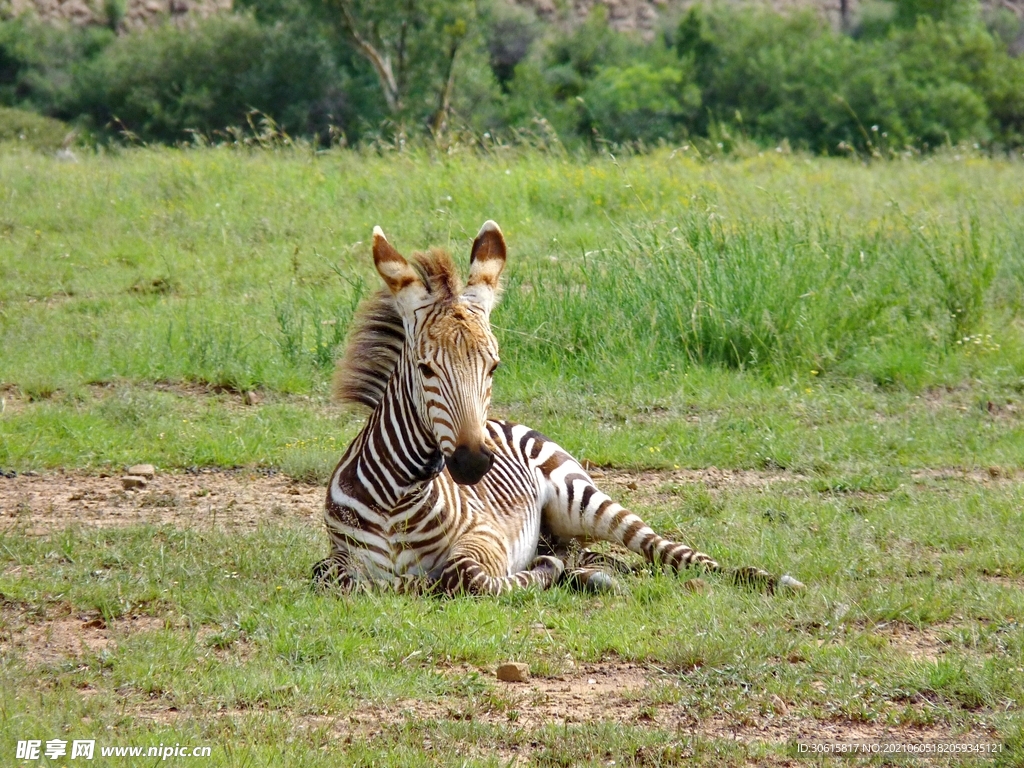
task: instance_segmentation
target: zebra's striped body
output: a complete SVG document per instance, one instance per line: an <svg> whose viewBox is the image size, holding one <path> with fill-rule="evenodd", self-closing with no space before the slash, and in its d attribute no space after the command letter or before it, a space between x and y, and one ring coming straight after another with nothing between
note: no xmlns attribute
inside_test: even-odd
<svg viewBox="0 0 1024 768"><path fill-rule="evenodd" d="M474 243L470 279L463 290L447 256L438 252L418 256L413 267L392 249L378 229L374 239L374 260L389 289L377 295L359 318L338 374L340 398L374 408L366 425L347 450L333 474L327 494L325 518L331 541L331 555L314 567L314 581L349 587L357 583L436 585L445 591L493 594L534 584L544 589L562 578L565 565L559 557L537 553L543 539L557 544L594 540L610 541L676 570L693 565L719 571L719 565L706 555L660 537L639 518L602 493L577 461L553 442L525 426L487 419L492 374L497 365L497 344L489 328L489 312L496 298L497 280L505 259L504 241L496 225L488 221ZM569 573L583 586L598 589L613 585L609 575L584 563ZM777 580L756 568L733 571L738 580L760 582L770 590L777 584L800 586L787 576Z"/></svg>

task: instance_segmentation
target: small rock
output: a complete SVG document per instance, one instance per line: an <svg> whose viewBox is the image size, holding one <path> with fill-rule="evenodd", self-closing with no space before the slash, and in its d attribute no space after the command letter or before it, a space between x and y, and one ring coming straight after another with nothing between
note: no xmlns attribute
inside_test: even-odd
<svg viewBox="0 0 1024 768"><path fill-rule="evenodd" d="M141 477L152 480L155 475L155 469L153 465L149 464L141 464L130 467L127 471L128 475Z"/></svg>
<svg viewBox="0 0 1024 768"><path fill-rule="evenodd" d="M783 590L801 591L807 588L805 586L802 582L787 574L780 577L778 587Z"/></svg>
<svg viewBox="0 0 1024 768"><path fill-rule="evenodd" d="M529 667L526 663L508 662L500 665L497 669L496 675L498 680L505 682L526 682L529 678Z"/></svg>
<svg viewBox="0 0 1024 768"><path fill-rule="evenodd" d="M254 391L246 391L243 395L243 401L245 405L253 406L259 404L262 400L262 398L258 392Z"/></svg>
<svg viewBox="0 0 1024 768"><path fill-rule="evenodd" d="M788 707L780 696L772 694L769 699L770 707L775 714L782 715L786 715L788 712Z"/></svg>
<svg viewBox="0 0 1024 768"><path fill-rule="evenodd" d="M686 580L683 584L684 588L696 594L705 594L708 590L707 584L703 579L697 578Z"/></svg>
<svg viewBox="0 0 1024 768"><path fill-rule="evenodd" d="M145 477L132 475L126 475L121 478L121 482L124 489L139 489L147 487L148 482Z"/></svg>

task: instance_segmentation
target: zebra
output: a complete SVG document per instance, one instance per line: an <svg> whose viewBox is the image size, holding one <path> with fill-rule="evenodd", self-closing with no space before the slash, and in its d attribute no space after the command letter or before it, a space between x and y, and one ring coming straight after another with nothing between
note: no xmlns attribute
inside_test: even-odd
<svg viewBox="0 0 1024 768"><path fill-rule="evenodd" d="M372 259L385 287L366 300L357 312L333 383L336 399L370 410L366 424L343 454L329 481L324 512L331 553L312 568L314 585L347 590L362 584L492 596L529 587L545 589L565 579L591 591L617 589L611 570L621 570L621 560L578 548L589 541L610 541L644 557L648 563L675 571L690 567L713 572L726 570L708 555L658 535L641 518L600 491L579 461L548 438L527 426L488 418L493 376L500 363L498 345L488 320L500 294L499 278L506 262L506 241L496 222L486 221L472 244L469 277L464 286L449 254L436 248L406 260L388 241L380 227L373 228ZM736 582L754 584L770 592L779 587L799 589L804 585L788 575L777 578L756 567L729 570Z"/></svg>

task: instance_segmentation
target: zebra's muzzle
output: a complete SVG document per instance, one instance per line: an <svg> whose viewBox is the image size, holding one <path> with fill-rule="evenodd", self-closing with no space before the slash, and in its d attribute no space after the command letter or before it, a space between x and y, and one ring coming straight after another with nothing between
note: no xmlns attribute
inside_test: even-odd
<svg viewBox="0 0 1024 768"><path fill-rule="evenodd" d="M492 451L482 444L479 449L475 450L463 445L457 447L452 456L446 458L446 465L453 480L457 483L463 485L474 485L480 481L493 465L494 455Z"/></svg>

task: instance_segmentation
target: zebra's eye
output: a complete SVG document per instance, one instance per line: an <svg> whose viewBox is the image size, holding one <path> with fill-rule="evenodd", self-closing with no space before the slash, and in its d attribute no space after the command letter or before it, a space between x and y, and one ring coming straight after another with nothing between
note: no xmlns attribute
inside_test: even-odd
<svg viewBox="0 0 1024 768"><path fill-rule="evenodd" d="M493 376L496 371L500 366L500 361L495 361L493 365L491 367L488 375Z"/></svg>
<svg viewBox="0 0 1024 768"><path fill-rule="evenodd" d="M422 362L418 364L418 368L422 376L427 377L432 377L436 375L433 369L429 364Z"/></svg>

